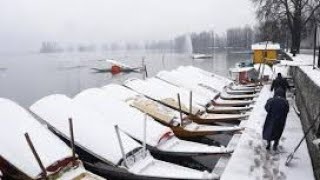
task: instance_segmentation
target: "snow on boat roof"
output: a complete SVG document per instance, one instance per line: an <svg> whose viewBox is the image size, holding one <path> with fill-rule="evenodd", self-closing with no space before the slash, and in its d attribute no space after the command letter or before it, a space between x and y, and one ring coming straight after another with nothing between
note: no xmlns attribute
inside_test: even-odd
<svg viewBox="0 0 320 180"><path fill-rule="evenodd" d="M191 69L190 70L186 69L181 69L180 67L180 70L176 72L178 72L181 74L181 78L184 76L186 76L189 78L187 78L189 81L191 77L194 81L196 83L202 83L208 85L206 86L210 86L213 88L212 84L216 85L213 87L221 92L224 90L224 87L230 85L230 82L220 78L216 78L213 76L214 77L209 77ZM184 78L182 79L187 79L184 77ZM177 71L173 71L175 72Z"/></svg>
<svg viewBox="0 0 320 180"><path fill-rule="evenodd" d="M218 75L213 73L207 72L201 69L190 66L179 66L181 67L177 68L177 71L188 73L193 73L191 74L195 75L200 78L210 79L210 80L221 83L225 85L229 85L234 82L225 77L221 76ZM208 76L209 75L211 76Z"/></svg>
<svg viewBox="0 0 320 180"><path fill-rule="evenodd" d="M198 86L197 82L194 82L194 81L191 77L189 82L188 80L189 77L184 79L183 77L178 77L182 75L181 74L176 72L160 71L156 76L159 78L174 84L180 86L184 87L188 89L198 93L202 95L212 99L219 94L217 93L219 92L214 92L205 88Z"/></svg>
<svg viewBox="0 0 320 180"><path fill-rule="evenodd" d="M280 50L280 45L279 43L267 42L258 42L260 43L252 44L251 49L254 50Z"/></svg>
<svg viewBox="0 0 320 180"><path fill-rule="evenodd" d="M164 81L158 78L157 78L151 77L153 78L148 78L146 81L153 84L156 87L160 86L167 89L168 90L176 93L176 94L178 93L183 96L186 97L188 97L190 94L190 90L188 90L182 87L175 86ZM204 96L202 96L195 92L193 92L193 95L192 100L196 102L198 104L205 107L207 104L211 103L211 99L208 98Z"/></svg>
<svg viewBox="0 0 320 180"><path fill-rule="evenodd" d="M233 83L233 81L223 76L216 74L212 72L206 71L202 69L192 66L182 66L178 68L178 69L182 68L192 70L194 72L196 72L209 77L225 81L228 85L229 84Z"/></svg>
<svg viewBox="0 0 320 180"><path fill-rule="evenodd" d="M152 83L147 82L149 81L145 81L138 79L130 79L126 81L125 80L124 85L135 90L136 91L159 101L161 101L165 99L171 98L175 100L177 100L177 93L175 92L173 92L166 88L161 86L157 86L155 89L155 85ZM180 97L181 102L184 106L189 107L189 102L190 104L189 97L189 93L185 94L181 94ZM205 110L204 108L199 106L200 105L192 105L201 110Z"/></svg>
<svg viewBox="0 0 320 180"><path fill-rule="evenodd" d="M11 100L0 98L0 155L13 165L31 178L36 179L42 172L23 134L28 133L41 160L44 166L48 167L58 161L72 156L71 151L66 144L53 134L45 127L38 122L34 117L23 108Z"/></svg>
<svg viewBox="0 0 320 180"><path fill-rule="evenodd" d="M155 103L160 109L161 113L165 114L170 117L179 117L179 115L178 111L176 111L157 102L148 98L141 94L137 95L139 96L133 95L132 91L133 92L136 94L133 90L132 90L123 86L115 84L110 84L110 86L108 85L103 87L103 88L101 89L114 98L117 98L118 100L127 102L131 105L132 105L136 108L134 104L136 103L134 101L138 101L137 102L137 103L141 103L146 102L146 101ZM116 96L113 95L119 93L117 92L121 92L123 96L122 97ZM133 101L129 101L131 100L135 100ZM139 101L142 100L142 102ZM171 121L171 120L172 119L168 120Z"/></svg>
<svg viewBox="0 0 320 180"><path fill-rule="evenodd" d="M111 96L107 94L104 90L96 88L92 88L83 91L77 95L73 99L74 103L82 105L98 112L105 118L105 126L112 126L118 124L119 127L138 140L143 141L144 125L144 114L138 110L129 106L129 105L124 102L115 99ZM147 144L153 146L157 146L159 141L164 134L171 131L171 129L162 125L151 118L152 117L147 116ZM92 123L94 123L96 119L92 119Z"/></svg>
<svg viewBox="0 0 320 180"><path fill-rule="evenodd" d="M132 91L134 90L128 89L128 88L118 84L109 84L101 88L103 90L109 95L113 97L114 98L124 101L126 101L131 98L133 98L140 95L139 93Z"/></svg>
<svg viewBox="0 0 320 180"><path fill-rule="evenodd" d="M69 139L70 137L68 118L72 117L74 129L75 143L89 151L99 158L104 159L104 161L110 161L114 164L118 164L122 157L121 151L115 130L113 126L106 125L106 119L99 114L74 103L73 103L71 99L64 95L56 94L45 97L38 101L30 107L31 111L47 122L62 134ZM126 153L142 146L120 131L122 140ZM118 118L116 117L110 116L107 118ZM92 121L94 118L94 124Z"/></svg>

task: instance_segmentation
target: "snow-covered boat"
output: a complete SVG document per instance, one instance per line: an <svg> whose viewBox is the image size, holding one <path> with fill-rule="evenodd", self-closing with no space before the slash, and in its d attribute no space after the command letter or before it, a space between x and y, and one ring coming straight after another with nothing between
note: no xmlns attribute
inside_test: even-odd
<svg viewBox="0 0 320 180"><path fill-rule="evenodd" d="M247 94L235 95L229 94L225 91L226 85L220 81L217 80L212 78L211 79L207 78L204 78L207 76L195 76L198 74L194 73L190 73L193 71L182 72L184 71L178 70L175 70L171 71L162 71L157 74L157 77L163 80L178 86L184 87L190 90L207 95L211 98L217 98L230 100L237 99L237 100L242 99L251 99L258 96L255 94Z"/></svg>
<svg viewBox="0 0 320 180"><path fill-rule="evenodd" d="M194 105L190 103L189 97L180 96L180 104L177 96L174 92L168 91L164 88L158 88L160 87L155 88L151 85L142 80L138 79L129 79L123 83L125 86L130 88L139 93L143 94L147 97L162 103L174 109L182 112L189 115L189 118L198 123L205 124L211 124L216 122L221 121L240 120L248 117L248 114L210 114L206 112L206 109L198 105Z"/></svg>
<svg viewBox="0 0 320 180"><path fill-rule="evenodd" d="M58 134L66 140L70 139L67 121L68 118L72 118L74 121L75 143L79 152L85 154L84 158L90 162L90 169L100 175L118 179L204 179L214 179L219 177L214 173L210 173L184 167L174 164L154 159L149 152L138 143L118 128L114 128L106 123L107 119L103 118L100 114L75 103L69 98L63 95L50 95L38 101L30 107L31 111L38 115L45 122ZM118 113L117 117L108 117L111 118L118 118L123 115Z"/></svg>
<svg viewBox="0 0 320 180"><path fill-rule="evenodd" d="M117 74L123 72L125 73L134 72L140 73L143 69L143 67L134 67L118 61L109 59L106 59L105 62L109 63L105 66L107 67L97 67L91 68L94 70L101 73L105 72L109 72L113 74Z"/></svg>
<svg viewBox="0 0 320 180"><path fill-rule="evenodd" d="M189 69L191 71L193 71L202 75L212 78L223 80L228 84L228 88L229 88L233 90L247 90L260 91L261 87L256 84L252 83L244 84L246 85L240 84L235 84L234 81L231 80L227 78L204 70L193 66L184 66L184 68Z"/></svg>
<svg viewBox="0 0 320 180"><path fill-rule="evenodd" d="M161 155L184 156L218 154L227 154L233 152L223 147L211 146L198 143L181 140L176 137L170 128L165 126L154 120L149 116L136 109L131 107L127 104L114 98L101 89L96 88L92 88L83 91L73 98L73 102L87 108L97 112L105 119L105 124L112 126L117 125L130 136L132 137L141 143L145 142L147 146L151 148L151 152ZM90 123L94 123L96 119L92 119ZM224 129L233 129L228 127L227 127ZM109 118L114 117L116 118Z"/></svg>
<svg viewBox="0 0 320 180"><path fill-rule="evenodd" d="M179 112L160 103L156 101L147 98L142 95L135 92L123 86L115 84L109 84L101 89L107 94L120 101L125 102L131 106L149 115L162 124L169 127L173 130L174 134L180 138L184 138L201 137L208 135L224 133L229 133L238 132L242 130L242 128L236 126L234 127L218 126L200 125L196 123L189 120L185 114L181 114L183 119L182 121Z"/></svg>
<svg viewBox="0 0 320 180"><path fill-rule="evenodd" d="M243 107L244 103L240 101L240 102L236 100L231 100L227 101L225 100L224 99L225 103L229 103L228 105L238 106L242 106L242 107L232 107L220 106L216 103L218 105L213 105L213 100L196 92L192 92L192 99L191 97L192 104L196 104L205 108L210 112L213 113L231 113L235 112L235 113L249 110L253 107L245 106ZM166 89L177 94L181 94L179 95L185 97L191 96L191 91L188 90L182 87L179 87L162 80L158 78L149 78L145 80L145 82L151 84L156 88Z"/></svg>
<svg viewBox="0 0 320 180"><path fill-rule="evenodd" d="M0 169L3 173L4 178L13 179L58 179L65 180L76 179L81 180L88 179L101 180L104 179L87 171L86 171L78 157L74 157L70 148L56 136L49 131L46 127L41 124L28 112L20 106L11 100L0 98Z"/></svg>

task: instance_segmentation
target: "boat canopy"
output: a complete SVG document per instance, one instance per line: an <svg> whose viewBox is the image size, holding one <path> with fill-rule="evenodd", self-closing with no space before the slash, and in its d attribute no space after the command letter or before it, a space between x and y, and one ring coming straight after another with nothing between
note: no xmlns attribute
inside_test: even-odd
<svg viewBox="0 0 320 180"><path fill-rule="evenodd" d="M45 97L38 101L29 108L36 114L54 128L62 135L69 140L70 138L68 118L73 118L73 123L75 143L97 157L107 162L111 162L115 165L119 163L122 158L121 150L119 144L116 133L115 128L105 121L107 120L99 114L75 103L68 97L64 95L57 94ZM125 153L130 152L137 148L141 147L141 145L120 131L120 135L124 146ZM109 118L117 118L124 114L119 114L115 116L110 115Z"/></svg>
<svg viewBox="0 0 320 180"><path fill-rule="evenodd" d="M179 69L178 67L177 72L183 73L182 74L187 76L189 80L189 78L193 78L195 82L199 82L200 83L205 84L208 86L214 87L215 88L221 92L223 92L225 87L229 85L230 85L229 81L226 81L223 79L213 77L209 77L193 70L191 69L181 68Z"/></svg>
<svg viewBox="0 0 320 180"><path fill-rule="evenodd" d="M63 160L72 156L70 148L62 141L52 133L23 108L11 100L0 98L0 156L31 178L34 179L40 178L42 171L37 162L28 144L24 135L27 132L43 164L45 168L49 167L59 161Z"/></svg>
<svg viewBox="0 0 320 180"><path fill-rule="evenodd" d="M213 73L209 72L199 68L192 66L181 66L178 69L178 70L182 69L186 69L190 71L198 73L209 77L217 79L223 81L225 81L226 84L232 84L233 82L233 81L223 76Z"/></svg>
<svg viewBox="0 0 320 180"><path fill-rule="evenodd" d="M176 86L162 80L161 79L152 77L152 78L145 79L147 83L153 84L154 87L157 88L159 87L167 89L168 91L175 92L177 95L179 92L180 96L186 97L190 96L190 92L192 91L185 89L186 88ZM211 99L204 97L195 92L192 92L192 96L193 104L197 104L204 107L208 104L211 103Z"/></svg>
<svg viewBox="0 0 320 180"><path fill-rule="evenodd" d="M200 84L193 79L195 78L190 78L185 76L184 77L182 73L178 73L177 71L170 71L172 72L166 71L162 71L157 74L157 77L161 79L176 85L179 86L184 87L195 92L207 97L208 98L213 99L219 95L219 91L216 88L210 89L210 87L205 87L207 86L202 87L198 85Z"/></svg>
<svg viewBox="0 0 320 180"><path fill-rule="evenodd" d="M138 93L129 89L128 88L118 84L109 84L101 88L102 89L109 95L115 98L120 100L127 101L137 96L138 96L142 95Z"/></svg>
<svg viewBox="0 0 320 180"><path fill-rule="evenodd" d="M136 109L133 108L124 102L115 99L110 95L101 89L96 88L92 88L83 91L74 97L73 101L77 104L84 106L94 111L99 112L105 120L105 124L112 126L118 124L120 128L138 140L143 141L144 133L144 122L145 114ZM152 117L147 116L147 129L146 143L152 146L157 146L162 136L168 133L172 132L170 128L162 125L151 118ZM96 119L92 119L92 123L94 123Z"/></svg>
<svg viewBox="0 0 320 180"><path fill-rule="evenodd" d="M178 102L177 95L179 95L175 92L170 91L170 90L160 86L156 86L152 83L138 79L130 79L126 81L125 80L124 85L134 90L151 98L171 105L175 107L178 107L177 102ZM190 102L189 100L190 96L188 92L187 94L182 94L180 95L181 105L183 110L189 112L189 106ZM195 114L200 111L204 111L205 109L199 105L193 104L193 109L192 107L193 114Z"/></svg>

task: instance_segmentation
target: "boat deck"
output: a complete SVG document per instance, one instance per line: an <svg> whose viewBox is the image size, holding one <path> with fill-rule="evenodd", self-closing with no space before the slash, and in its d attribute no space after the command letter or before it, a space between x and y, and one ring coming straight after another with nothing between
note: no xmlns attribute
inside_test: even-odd
<svg viewBox="0 0 320 180"><path fill-rule="evenodd" d="M242 121L240 125L246 128L242 135L235 135L227 147L234 146L236 142L239 142L231 158L222 158L215 167L214 172L220 174L222 180L237 179L248 179L246 180L255 179L288 179L292 180L297 179L305 179L312 180L314 177L311 161L305 140L304 141L291 162L288 167L284 165L287 157L294 149L304 135L300 121L291 104L293 98L287 97L290 104L290 108L285 129L279 144L279 152L266 151L266 142L262 140L262 128L267 114L264 108L266 101L273 95L270 91L270 85L265 85L262 90L250 117L249 117L248 121ZM221 168L226 165L227 164L226 168Z"/></svg>

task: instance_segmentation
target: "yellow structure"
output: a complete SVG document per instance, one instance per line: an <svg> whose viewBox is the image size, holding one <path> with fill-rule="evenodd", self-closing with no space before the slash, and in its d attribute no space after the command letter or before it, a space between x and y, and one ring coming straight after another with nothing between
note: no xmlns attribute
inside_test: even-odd
<svg viewBox="0 0 320 180"><path fill-rule="evenodd" d="M253 63L262 63L273 64L273 60L274 61L278 59L278 53L280 49L280 45L278 43L266 42L261 42L252 45L253 57Z"/></svg>

